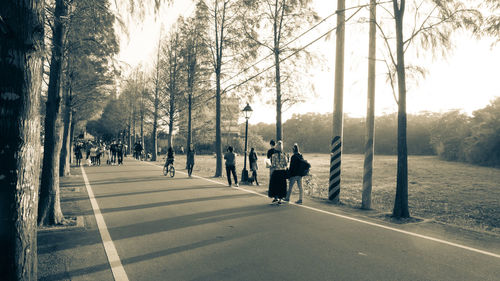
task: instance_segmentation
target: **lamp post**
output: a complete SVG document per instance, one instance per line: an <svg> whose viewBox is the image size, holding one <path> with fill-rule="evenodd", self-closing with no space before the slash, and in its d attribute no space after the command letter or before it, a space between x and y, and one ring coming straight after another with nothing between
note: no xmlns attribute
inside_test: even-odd
<svg viewBox="0 0 500 281"><path fill-rule="evenodd" d="M248 121L253 111L249 105L248 102L243 110L242 110L244 114L246 121L245 134L244 161L244 167L242 171L241 182L244 183L248 182L248 170L246 169L247 153L247 148L248 128Z"/></svg>

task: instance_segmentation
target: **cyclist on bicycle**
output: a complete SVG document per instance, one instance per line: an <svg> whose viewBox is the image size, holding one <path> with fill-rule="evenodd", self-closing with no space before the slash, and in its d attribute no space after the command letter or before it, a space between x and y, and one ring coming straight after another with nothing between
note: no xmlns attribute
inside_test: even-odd
<svg viewBox="0 0 500 281"><path fill-rule="evenodd" d="M175 158L173 149L171 148L173 147L169 147L167 153L167 159L165 165L163 166L168 168L169 165L173 165L174 163L174 158Z"/></svg>

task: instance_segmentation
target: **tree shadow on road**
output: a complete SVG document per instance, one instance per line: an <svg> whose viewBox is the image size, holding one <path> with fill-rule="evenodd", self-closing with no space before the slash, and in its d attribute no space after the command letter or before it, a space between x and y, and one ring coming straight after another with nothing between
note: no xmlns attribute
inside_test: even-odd
<svg viewBox="0 0 500 281"><path fill-rule="evenodd" d="M270 208L266 205L260 204L234 208L228 208L205 212L150 221L133 223L128 225L110 228L108 229L113 241L124 239L185 228L228 220L260 215L267 215L281 211L286 210L286 208ZM80 247L95 244L102 242L97 229L89 230L68 231L57 233L52 233L49 235L39 235L39 241L38 254L44 254L56 250L62 250Z"/></svg>
<svg viewBox="0 0 500 281"><path fill-rule="evenodd" d="M198 202L217 200L229 199L231 200L240 198L251 197L251 194L238 194L234 195L226 195L206 197L193 198L173 201L164 201L145 204L133 205L124 206L120 207L108 208L100 208L101 213L108 213L117 212L138 210L150 208L165 207L175 205L186 204ZM93 211L89 210L89 211L83 212L79 215L93 215Z"/></svg>
<svg viewBox="0 0 500 281"><path fill-rule="evenodd" d="M198 241L194 243L174 247L161 250L123 259L121 261L124 266L131 264L149 260L195 249L226 242L232 240L239 239L246 236L250 236L257 231L252 232L243 232L236 235L221 237L220 236L204 240ZM80 276L101 271L110 270L110 266L109 263L102 263L89 267L61 272L49 275L39 280L65 280L75 276Z"/></svg>
<svg viewBox="0 0 500 281"><path fill-rule="evenodd" d="M101 195L96 195L95 198L103 198L118 197L135 195L139 195L153 193L162 193L176 191L195 190L218 189L224 188L225 187L213 186L206 185L208 186L199 186L189 187L175 188L155 189L151 189L132 192L116 193L107 194ZM63 198L62 197L61 202L75 201L84 200L88 200L88 196L79 196L81 197Z"/></svg>

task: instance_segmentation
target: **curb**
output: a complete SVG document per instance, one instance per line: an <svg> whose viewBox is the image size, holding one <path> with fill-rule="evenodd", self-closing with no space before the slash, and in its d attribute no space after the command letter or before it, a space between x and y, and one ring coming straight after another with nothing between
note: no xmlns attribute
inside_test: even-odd
<svg viewBox="0 0 500 281"><path fill-rule="evenodd" d="M84 228L85 226L83 216L77 216L75 219L75 224L67 225L60 225L44 227L39 227L37 230L38 233L44 233L58 231L72 230L77 229Z"/></svg>

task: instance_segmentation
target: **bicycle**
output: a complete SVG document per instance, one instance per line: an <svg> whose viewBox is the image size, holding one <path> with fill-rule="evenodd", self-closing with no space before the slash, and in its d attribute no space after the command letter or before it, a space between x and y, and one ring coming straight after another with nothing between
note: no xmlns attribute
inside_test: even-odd
<svg viewBox="0 0 500 281"><path fill-rule="evenodd" d="M164 176L167 176L167 174L170 174L170 177L174 177L175 175L175 166L174 168L173 164L169 164L163 167L163 172Z"/></svg>

